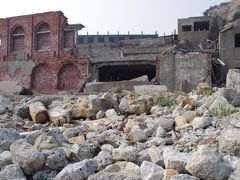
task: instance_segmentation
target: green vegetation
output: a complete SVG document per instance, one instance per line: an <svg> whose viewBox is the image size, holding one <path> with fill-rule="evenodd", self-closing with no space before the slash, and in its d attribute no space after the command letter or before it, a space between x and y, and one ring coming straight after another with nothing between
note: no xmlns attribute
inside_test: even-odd
<svg viewBox="0 0 240 180"><path fill-rule="evenodd" d="M228 108L227 108L222 104L220 104L218 109L214 110L215 111L210 111L210 113L214 116L229 116L230 114L234 113L234 111Z"/></svg>
<svg viewBox="0 0 240 180"><path fill-rule="evenodd" d="M164 97L166 96L159 94L161 95L156 95L154 98L154 103L159 105L160 106L165 107L165 106L169 107L173 105L175 103L168 97Z"/></svg>
<svg viewBox="0 0 240 180"><path fill-rule="evenodd" d="M115 93L122 93L123 91L122 87L114 87L113 89L112 87L112 91Z"/></svg>

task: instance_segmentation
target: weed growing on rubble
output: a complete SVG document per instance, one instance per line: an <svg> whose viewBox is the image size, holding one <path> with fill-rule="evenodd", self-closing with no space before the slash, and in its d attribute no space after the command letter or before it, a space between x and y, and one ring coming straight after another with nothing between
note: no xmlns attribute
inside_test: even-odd
<svg viewBox="0 0 240 180"><path fill-rule="evenodd" d="M210 111L210 113L214 116L228 116L234 112L234 110L232 110L228 108L227 108L222 104L220 104L218 109L214 110L215 111Z"/></svg>
<svg viewBox="0 0 240 180"><path fill-rule="evenodd" d="M165 106L169 107L173 105L173 101L171 99L164 96L160 94L161 95L157 95L154 97L154 101L156 105L157 104L160 106L165 107Z"/></svg>
<svg viewBox="0 0 240 180"><path fill-rule="evenodd" d="M122 87L113 87L112 90L114 93L122 93L123 91Z"/></svg>

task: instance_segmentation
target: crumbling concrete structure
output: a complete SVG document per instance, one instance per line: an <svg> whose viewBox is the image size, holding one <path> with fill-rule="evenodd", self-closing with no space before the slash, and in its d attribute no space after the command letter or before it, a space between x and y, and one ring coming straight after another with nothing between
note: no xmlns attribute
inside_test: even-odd
<svg viewBox="0 0 240 180"><path fill-rule="evenodd" d="M218 39L219 30L222 26L222 19L219 17L200 16L202 17L192 17L178 20L178 37L180 41L184 41L189 43L192 45L201 43L202 48L207 48L208 42L208 40L213 41L217 39Z"/></svg>
<svg viewBox="0 0 240 180"><path fill-rule="evenodd" d="M219 35L219 48L220 58L225 64L225 66L221 68L222 75L222 79L225 79L227 73L229 69L235 69L233 68L239 69L240 67L240 63L239 65L240 59L240 20L238 20L233 23L228 25L223 29L221 31Z"/></svg>
<svg viewBox="0 0 240 180"><path fill-rule="evenodd" d="M78 59L74 53L74 48L76 44L77 32L85 26L78 24L69 25L66 18L62 12L58 11L56 12L51 12L29 15L0 19L0 36L1 40L0 53L0 80L13 80L19 82L19 84L29 87L38 92L51 92L59 90L66 90L75 89L78 83L86 78L88 71L88 59Z"/></svg>
<svg viewBox="0 0 240 180"><path fill-rule="evenodd" d="M178 52L177 54L167 54L163 56L163 55L158 56L156 60L156 76L158 84L163 84L167 86L170 90L174 90L189 91L193 89L201 82L206 82L210 84L211 82L211 66L212 60L211 55L203 53L190 53L182 54Z"/></svg>

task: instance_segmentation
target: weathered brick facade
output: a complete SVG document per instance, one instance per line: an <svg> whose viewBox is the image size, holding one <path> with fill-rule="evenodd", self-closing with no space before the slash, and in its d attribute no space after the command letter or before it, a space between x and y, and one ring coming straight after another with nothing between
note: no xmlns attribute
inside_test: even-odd
<svg viewBox="0 0 240 180"><path fill-rule="evenodd" d="M0 19L0 36L1 40L0 53L0 80L11 80L18 81L20 85L23 85L27 87L31 87L34 91L50 93L60 90L68 90L75 89L78 83L86 78L88 73L88 60L76 58L74 51L76 43L77 31L84 27L80 24L70 25L67 23L67 19L62 12L59 11L55 12L49 12L38 14L29 15Z"/></svg>

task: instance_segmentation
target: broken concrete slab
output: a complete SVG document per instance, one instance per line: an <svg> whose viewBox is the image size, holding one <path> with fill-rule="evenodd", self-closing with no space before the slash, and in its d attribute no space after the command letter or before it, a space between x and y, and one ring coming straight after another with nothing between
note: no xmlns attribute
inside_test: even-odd
<svg viewBox="0 0 240 180"><path fill-rule="evenodd" d="M162 93L167 92L168 89L167 88L165 85L136 85L135 87L134 85L134 90L137 94L144 95L154 95Z"/></svg>

